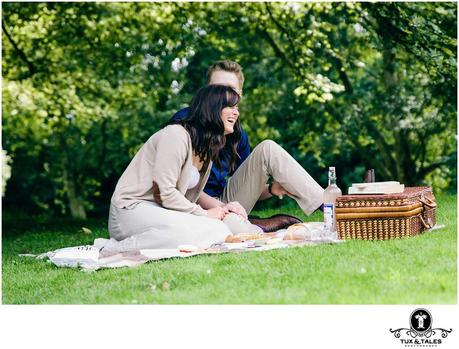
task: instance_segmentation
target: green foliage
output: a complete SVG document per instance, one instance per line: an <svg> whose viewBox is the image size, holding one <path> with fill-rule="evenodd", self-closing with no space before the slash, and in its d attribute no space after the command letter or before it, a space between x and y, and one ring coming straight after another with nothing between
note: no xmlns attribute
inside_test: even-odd
<svg viewBox="0 0 459 349"><path fill-rule="evenodd" d="M378 180L399 180L408 185L431 184L438 190L456 190L456 89L456 5L452 3L18 3L3 3L2 21L3 127L3 147L13 159L13 175L9 183L5 203L50 208L84 219L87 211L105 210L118 178L138 148L179 109L187 104L198 87L205 84L206 67L219 59L233 59L243 66L246 77L241 119L253 147L263 139L271 138L283 145L322 185L326 184L326 166L336 165L341 188L361 179L366 168L375 168Z"/></svg>

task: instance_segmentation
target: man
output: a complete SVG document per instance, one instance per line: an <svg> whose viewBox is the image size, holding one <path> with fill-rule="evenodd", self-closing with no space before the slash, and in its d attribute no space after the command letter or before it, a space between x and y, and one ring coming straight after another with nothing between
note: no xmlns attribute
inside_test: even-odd
<svg viewBox="0 0 459 349"><path fill-rule="evenodd" d="M203 194L198 202L205 210L218 206L227 212L234 212L246 218L257 201L264 200L273 196L281 197L288 195L296 200L306 214L310 214L322 204L323 190L312 178L289 154L273 141L265 141L261 143L251 152L248 137L245 131L241 129L241 140L238 145L237 150L240 158L236 164L234 171L230 171L228 163L222 160L220 169L213 165ZM207 74L207 80L209 84L218 84L230 86L241 95L244 81L244 77L241 67L235 62L225 60L217 62L209 67ZM250 222L259 226L265 231L274 231L301 221L295 217L287 215L276 215L266 219L261 219L257 217L249 217ZM176 113L171 119L179 120L188 116L189 108L184 108ZM269 177L273 178L272 184L267 184Z"/></svg>

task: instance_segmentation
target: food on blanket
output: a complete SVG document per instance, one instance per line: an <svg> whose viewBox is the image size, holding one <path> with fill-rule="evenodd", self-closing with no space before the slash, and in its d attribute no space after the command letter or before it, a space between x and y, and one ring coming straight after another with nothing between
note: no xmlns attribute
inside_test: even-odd
<svg viewBox="0 0 459 349"><path fill-rule="evenodd" d="M251 240L255 240L262 239L264 238L264 234L257 233L253 233L251 234L246 234L230 235L226 238L225 242L228 243L238 243Z"/></svg>
<svg viewBox="0 0 459 349"><path fill-rule="evenodd" d="M282 241L282 238L274 237L272 238L271 238L266 241L266 245L271 245L276 244Z"/></svg>
<svg viewBox="0 0 459 349"><path fill-rule="evenodd" d="M283 238L285 240L316 240L321 238L323 230L323 223L315 222L311 222L307 223L301 223L295 224L289 227L286 232Z"/></svg>
<svg viewBox="0 0 459 349"><path fill-rule="evenodd" d="M286 233L285 234L283 239L286 240L305 240L307 239L305 229L299 224L294 224L288 228Z"/></svg>
<svg viewBox="0 0 459 349"><path fill-rule="evenodd" d="M183 244L185 245L179 245L178 248L180 252L184 252L189 253L196 252L198 249L198 247L193 245L187 245Z"/></svg>
<svg viewBox="0 0 459 349"><path fill-rule="evenodd" d="M262 234L262 236L261 234L262 238L271 238L276 237L277 232L276 234L276 232L266 233L266 232Z"/></svg>

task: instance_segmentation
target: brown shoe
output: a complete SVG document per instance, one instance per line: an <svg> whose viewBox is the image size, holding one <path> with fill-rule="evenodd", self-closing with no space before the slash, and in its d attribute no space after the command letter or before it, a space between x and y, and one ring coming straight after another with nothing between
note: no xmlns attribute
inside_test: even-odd
<svg viewBox="0 0 459 349"><path fill-rule="evenodd" d="M262 218L254 216L249 216L249 221L253 224L258 226L263 229L264 232L273 232L282 229L286 228L291 225L298 223L302 223L303 221L293 216L284 214L277 214L267 218Z"/></svg>

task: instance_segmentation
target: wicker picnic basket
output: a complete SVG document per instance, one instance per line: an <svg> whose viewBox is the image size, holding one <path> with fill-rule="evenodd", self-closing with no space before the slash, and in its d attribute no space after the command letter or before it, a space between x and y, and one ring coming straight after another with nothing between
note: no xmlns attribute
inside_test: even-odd
<svg viewBox="0 0 459 349"><path fill-rule="evenodd" d="M383 240L414 236L433 227L436 223L435 213L436 205L435 198L430 187L406 187L403 193L397 194L363 195L344 195L336 199L336 222L338 234L340 239Z"/></svg>

